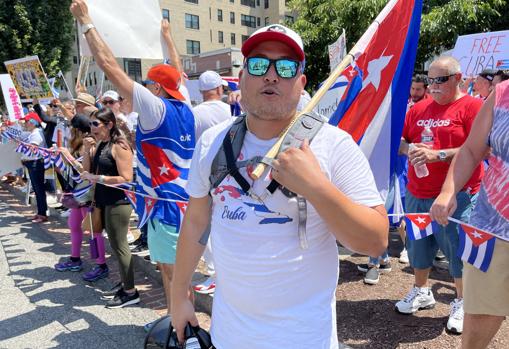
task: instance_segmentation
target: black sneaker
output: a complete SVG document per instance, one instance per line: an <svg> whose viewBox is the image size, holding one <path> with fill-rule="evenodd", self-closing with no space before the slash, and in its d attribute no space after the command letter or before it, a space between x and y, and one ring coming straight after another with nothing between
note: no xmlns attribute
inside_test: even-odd
<svg viewBox="0 0 509 349"><path fill-rule="evenodd" d="M140 302L140 298L139 294L137 290L132 294L127 294L123 289L119 291L119 292L115 297L107 302L105 307L108 308L112 309L117 308L121 308L125 306L136 304Z"/></svg>
<svg viewBox="0 0 509 349"><path fill-rule="evenodd" d="M134 242L129 243L130 248L133 248L143 243L142 239L140 238L142 237L140 237L133 241Z"/></svg>
<svg viewBox="0 0 509 349"><path fill-rule="evenodd" d="M388 261L387 260L386 264L380 264L379 267L379 272L382 274L388 273L392 271L391 263Z"/></svg>
<svg viewBox="0 0 509 349"><path fill-rule="evenodd" d="M101 298L101 299L105 300L109 300L112 299L123 289L121 281L114 286L114 287L109 290L102 293Z"/></svg>
<svg viewBox="0 0 509 349"><path fill-rule="evenodd" d="M136 254L141 254L148 253L148 244L144 243L142 243L138 245L131 248L131 253Z"/></svg>

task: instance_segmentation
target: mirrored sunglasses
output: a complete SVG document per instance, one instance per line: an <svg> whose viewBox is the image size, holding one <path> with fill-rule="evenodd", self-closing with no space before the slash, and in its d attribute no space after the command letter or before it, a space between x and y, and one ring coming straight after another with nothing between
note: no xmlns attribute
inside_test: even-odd
<svg viewBox="0 0 509 349"><path fill-rule="evenodd" d="M289 79L293 78L297 75L300 64L301 65L299 61L288 59L279 59L273 60L268 58L262 57L249 57L246 61L245 66L249 74L255 76L262 76L266 74L272 64L274 65L277 75L282 78Z"/></svg>

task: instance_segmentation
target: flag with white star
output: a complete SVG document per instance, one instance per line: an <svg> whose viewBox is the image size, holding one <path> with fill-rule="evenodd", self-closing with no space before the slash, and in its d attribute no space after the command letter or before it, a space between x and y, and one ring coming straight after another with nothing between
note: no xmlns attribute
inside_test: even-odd
<svg viewBox="0 0 509 349"><path fill-rule="evenodd" d="M408 239L413 240L418 240L426 237L432 235L434 231L441 229L439 225L435 222L431 220L429 214L405 214L406 226L406 231Z"/></svg>
<svg viewBox="0 0 509 349"><path fill-rule="evenodd" d="M493 254L496 238L492 235L484 231L465 224L458 224L460 246L459 244L458 255L464 262L466 262L470 264L484 272L488 270Z"/></svg>

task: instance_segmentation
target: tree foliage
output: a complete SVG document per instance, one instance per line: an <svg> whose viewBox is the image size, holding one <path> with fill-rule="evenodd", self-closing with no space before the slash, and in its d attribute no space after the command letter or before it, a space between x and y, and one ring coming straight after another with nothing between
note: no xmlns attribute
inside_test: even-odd
<svg viewBox="0 0 509 349"><path fill-rule="evenodd" d="M74 36L73 19L69 9L71 0L0 0L0 72L5 72L4 61L38 54L46 74L50 76L57 74L58 70L67 71L70 66L71 48Z"/></svg>
<svg viewBox="0 0 509 349"><path fill-rule="evenodd" d="M299 13L296 21L290 26L302 35L308 59L307 66L309 85L312 89L329 75L328 45L336 41L344 28L346 32L348 50L355 44L386 4L388 0L291 0L290 7ZM419 66L433 56L453 47L458 36L473 33L509 29L509 0L424 0L420 39L417 60Z"/></svg>

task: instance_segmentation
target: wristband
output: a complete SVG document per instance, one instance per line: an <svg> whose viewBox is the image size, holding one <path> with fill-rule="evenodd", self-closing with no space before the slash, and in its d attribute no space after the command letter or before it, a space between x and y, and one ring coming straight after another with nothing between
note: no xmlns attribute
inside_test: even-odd
<svg viewBox="0 0 509 349"><path fill-rule="evenodd" d="M86 34L90 29L95 28L94 24L90 23L86 24L83 24L81 27L83 34Z"/></svg>

